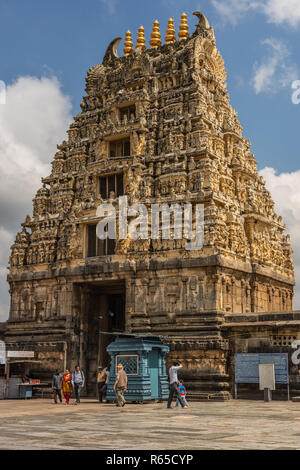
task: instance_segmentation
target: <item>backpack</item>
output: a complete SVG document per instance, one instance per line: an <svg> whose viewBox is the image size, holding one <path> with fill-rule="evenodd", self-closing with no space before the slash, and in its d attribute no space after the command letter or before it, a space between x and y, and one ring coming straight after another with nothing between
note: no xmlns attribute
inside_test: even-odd
<svg viewBox="0 0 300 470"><path fill-rule="evenodd" d="M81 375L81 382L84 383L84 378L82 370L80 368L80 371L79 371ZM75 370L72 375L72 380L76 379L75 378Z"/></svg>

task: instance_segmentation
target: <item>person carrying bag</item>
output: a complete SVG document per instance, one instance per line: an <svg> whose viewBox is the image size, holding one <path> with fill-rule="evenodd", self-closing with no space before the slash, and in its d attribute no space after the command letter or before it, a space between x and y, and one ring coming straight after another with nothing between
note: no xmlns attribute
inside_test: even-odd
<svg viewBox="0 0 300 470"><path fill-rule="evenodd" d="M81 388L83 388L84 387L85 379L83 371L81 370L79 365L78 364L75 368L75 370L72 375L72 384L74 388L75 392L75 396L76 400L74 404L76 405L80 403L80 396Z"/></svg>

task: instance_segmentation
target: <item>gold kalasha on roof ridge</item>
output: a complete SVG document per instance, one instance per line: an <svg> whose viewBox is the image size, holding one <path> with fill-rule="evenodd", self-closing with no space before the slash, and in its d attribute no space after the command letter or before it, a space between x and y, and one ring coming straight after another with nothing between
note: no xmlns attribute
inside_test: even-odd
<svg viewBox="0 0 300 470"><path fill-rule="evenodd" d="M125 41L124 43L124 47L123 51L125 56L127 56L133 53L134 52L133 48L132 35L129 29L126 33Z"/></svg>
<svg viewBox="0 0 300 470"><path fill-rule="evenodd" d="M189 37L188 26L187 17L186 13L182 13L181 18L181 22L179 27L179 31L178 35L180 40L185 39Z"/></svg>
<svg viewBox="0 0 300 470"><path fill-rule="evenodd" d="M165 41L167 44L172 43L176 41L176 33L174 25L174 20L172 16L171 18L169 18L166 32Z"/></svg>
<svg viewBox="0 0 300 470"><path fill-rule="evenodd" d="M160 22L156 19L153 23L151 35L151 38L149 42L151 48L156 48L162 45L160 29ZM176 32L174 24L174 17L170 17L168 21L165 37L165 43L170 44L176 42ZM147 49L144 28L142 25L138 29L137 39L135 48L137 52L145 51ZM189 36L187 17L186 13L182 12L178 35L180 40L188 38ZM125 57L134 53L132 38L132 34L129 29L126 33L123 52L124 50Z"/></svg>
<svg viewBox="0 0 300 470"><path fill-rule="evenodd" d="M153 25L151 35L151 39L149 42L149 43L153 49L161 45L161 37L158 20L153 21Z"/></svg>
<svg viewBox="0 0 300 470"><path fill-rule="evenodd" d="M142 26L140 26L138 30L137 42L136 47L137 52L138 50L143 51L147 48L146 43L146 42L144 34L144 27Z"/></svg>

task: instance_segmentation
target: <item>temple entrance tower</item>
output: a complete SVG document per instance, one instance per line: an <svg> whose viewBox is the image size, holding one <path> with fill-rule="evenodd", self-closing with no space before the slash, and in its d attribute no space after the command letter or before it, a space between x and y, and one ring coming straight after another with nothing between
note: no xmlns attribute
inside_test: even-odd
<svg viewBox="0 0 300 470"><path fill-rule="evenodd" d="M232 355L227 325L239 321L244 325L254 313L257 323L263 314L277 314L283 318L292 310L294 278L290 240L282 220L275 212L274 203L259 173L249 140L244 136L236 111L231 107L226 85L226 72L223 60L216 46L214 31L203 14L195 12L198 21L195 32L190 36L186 14L182 15L177 39L173 22L169 21L166 44L162 44L158 21L154 22L148 49L143 28L139 29L137 47L135 51L129 31L126 38L123 57L117 55L118 37L111 42L101 64L91 67L86 77L86 92L79 112L68 130L68 138L60 144L53 160L51 174L43 179L33 203L33 214L26 217L12 247L9 276L12 308L6 330L6 340L15 347L30 342L42 358L49 375L55 367L54 345L64 344L68 364L73 366L79 359L88 376L88 392L92 393L98 364L107 362L105 350L109 338L99 334L99 330L118 331L143 334L164 335L170 348L168 360L179 359L185 364L184 376L195 398L204 394L227 398L231 389ZM119 196L127 197L128 206L142 203L150 215L153 205L202 205L204 210L204 245L196 249L187 251L187 239L161 236L133 239L129 237L100 240L95 233L100 218L96 209L102 204L109 204L119 217Z"/></svg>

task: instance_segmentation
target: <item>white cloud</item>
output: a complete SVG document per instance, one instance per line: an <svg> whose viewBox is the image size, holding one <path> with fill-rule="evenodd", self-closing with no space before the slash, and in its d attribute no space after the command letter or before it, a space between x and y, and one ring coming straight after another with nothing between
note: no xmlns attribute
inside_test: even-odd
<svg viewBox="0 0 300 470"><path fill-rule="evenodd" d="M299 0L256 0L258 1L250 0L211 0L211 2L221 17L224 22L235 24L244 17L250 11L255 11L264 15L268 22L278 24L287 24L290 26L295 27L300 24L300 4Z"/></svg>
<svg viewBox="0 0 300 470"><path fill-rule="evenodd" d="M5 266L7 266L10 252L10 246L27 213L32 213L32 200L36 191L41 185L41 177L49 175L50 169L50 163L56 150L56 145L66 138L66 131L71 120L71 103L69 97L62 92L59 81L54 77L50 78L20 77L17 81L6 87L6 104L0 106L0 212L1 216L0 237L0 319L7 312L9 300L7 290Z"/></svg>
<svg viewBox="0 0 300 470"><path fill-rule="evenodd" d="M70 118L71 102L62 92L57 78L49 78L21 77L14 83L6 88L6 105L0 106L0 200L8 198L16 202L33 195L33 191L40 183L40 178L49 172L50 163L56 148L56 144L64 137Z"/></svg>
<svg viewBox="0 0 300 470"><path fill-rule="evenodd" d="M7 320L9 311L9 300L8 296L7 291L9 287L7 282L6 280L7 274L8 272L6 267L2 266L0 266L0 322Z"/></svg>
<svg viewBox="0 0 300 470"><path fill-rule="evenodd" d="M6 280L7 275L8 271L7 270L9 253L8 252L8 247L13 243L14 239L14 234L6 230L0 226L0 322L6 320L8 315L8 304L9 300L8 295L8 284Z"/></svg>
<svg viewBox="0 0 300 470"><path fill-rule="evenodd" d="M7 246L9 246L13 243L14 239L15 238L13 233L0 226L0 269L6 267L7 267L8 263L7 250Z"/></svg>
<svg viewBox="0 0 300 470"><path fill-rule="evenodd" d="M295 27L300 24L300 4L299 0L267 0L263 8L264 12L267 17L267 20L271 23L279 24L286 23L290 26Z"/></svg>
<svg viewBox="0 0 300 470"><path fill-rule="evenodd" d="M278 214L282 216L288 232L291 236L291 242L294 253L294 260L296 284L294 302L294 309L300 309L300 170L294 172L277 174L273 168L267 167L260 171L260 174L265 178L267 187L271 193L273 199L276 205L276 210Z"/></svg>
<svg viewBox="0 0 300 470"><path fill-rule="evenodd" d="M0 105L5 104L6 100L6 86L4 81L0 80Z"/></svg>
<svg viewBox="0 0 300 470"><path fill-rule="evenodd" d="M211 2L216 9L224 23L228 22L232 24L236 24L241 19L250 11L256 9L258 2L251 0L211 0Z"/></svg>
<svg viewBox="0 0 300 470"><path fill-rule="evenodd" d="M116 0L101 0L101 2L107 9L109 13L109 14L114 15L116 12Z"/></svg>
<svg viewBox="0 0 300 470"><path fill-rule="evenodd" d="M297 78L297 69L295 65L291 64L289 60L290 52L285 43L274 38L269 38L261 42L269 48L268 55L264 57L261 64L255 64L254 68L253 85L256 95L262 92L271 93L277 93L280 89L290 85L292 81Z"/></svg>

